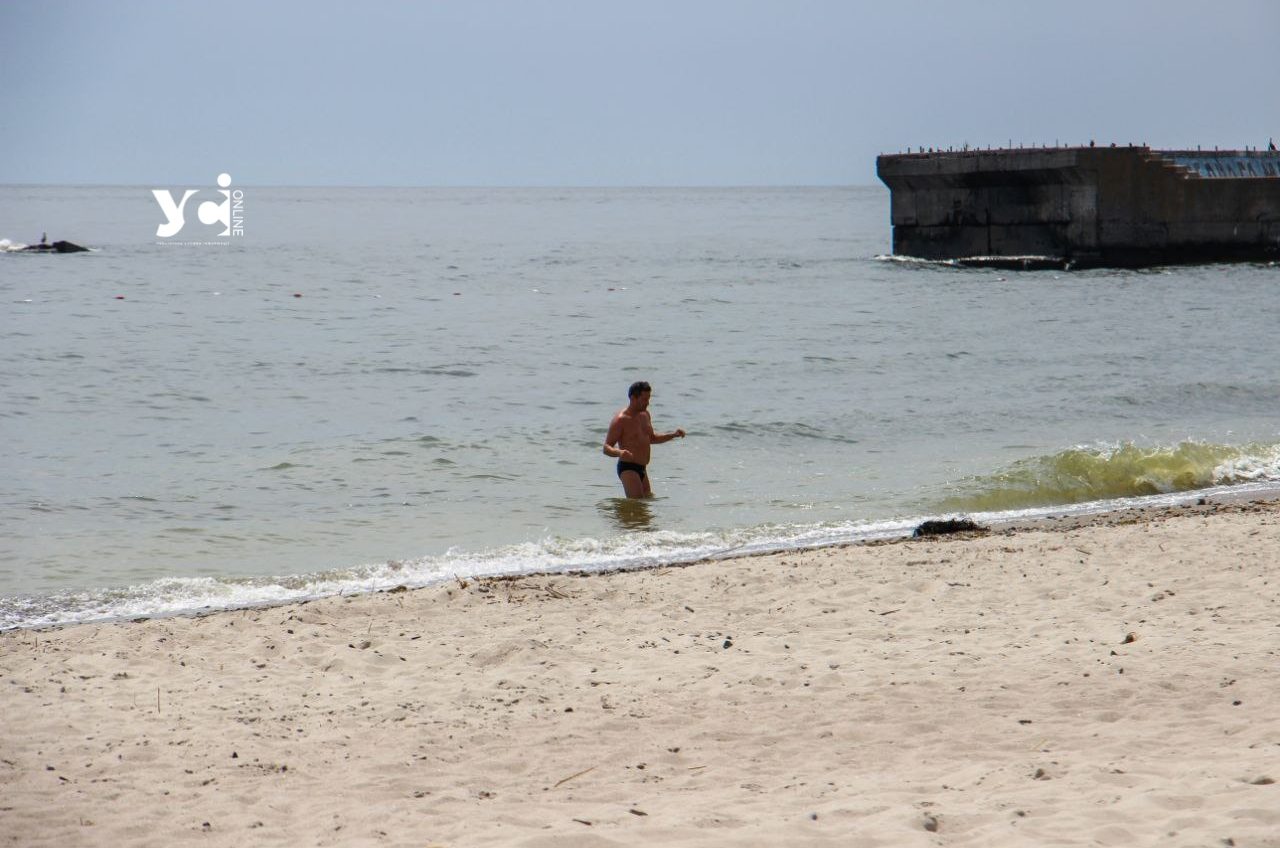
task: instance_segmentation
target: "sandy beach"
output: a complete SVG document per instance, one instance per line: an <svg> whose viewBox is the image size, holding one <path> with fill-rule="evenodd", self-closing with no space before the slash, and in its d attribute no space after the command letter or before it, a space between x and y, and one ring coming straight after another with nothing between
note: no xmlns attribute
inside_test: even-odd
<svg viewBox="0 0 1280 848"><path fill-rule="evenodd" d="M1280 505L1248 502L1106 516L1085 523L775 555L599 576L555 575L484 581L186 618L90 625L0 634L0 844L43 845L713 846L1280 846Z"/></svg>

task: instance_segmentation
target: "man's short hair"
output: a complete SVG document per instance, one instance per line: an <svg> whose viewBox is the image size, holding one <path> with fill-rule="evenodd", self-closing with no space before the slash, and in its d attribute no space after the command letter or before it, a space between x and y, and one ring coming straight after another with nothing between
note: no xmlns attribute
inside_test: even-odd
<svg viewBox="0 0 1280 848"><path fill-rule="evenodd" d="M643 393L650 392L652 391L650 384L645 381L639 381L632 383L628 390L628 397L633 398Z"/></svg>

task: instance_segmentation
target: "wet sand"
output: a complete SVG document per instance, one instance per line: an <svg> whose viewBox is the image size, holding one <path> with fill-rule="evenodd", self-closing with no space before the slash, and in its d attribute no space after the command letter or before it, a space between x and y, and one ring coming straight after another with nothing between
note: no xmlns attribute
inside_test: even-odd
<svg viewBox="0 0 1280 848"><path fill-rule="evenodd" d="M0 633L0 845L750 846L1013 846L1040 845L1280 846L1280 504L1236 503L1134 513L976 535L816 550L596 576L556 575L485 581L202 616Z"/></svg>

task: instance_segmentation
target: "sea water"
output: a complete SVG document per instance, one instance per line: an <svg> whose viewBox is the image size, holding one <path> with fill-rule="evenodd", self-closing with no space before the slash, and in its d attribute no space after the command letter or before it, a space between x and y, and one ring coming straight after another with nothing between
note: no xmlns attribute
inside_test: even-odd
<svg viewBox="0 0 1280 848"><path fill-rule="evenodd" d="M1272 490L1280 481L1280 267L1220 264L1135 271L999 272L889 259L888 192L881 187L697 189L387 189L239 187L242 236L196 222L196 202L218 196L214 180L190 205L180 237L157 237L164 216L149 187L0 187L0 427L0 628L248 605L492 574L621 568L904 535L923 517L971 513L985 520L1168 502L1220 490ZM653 448L653 501L627 501L600 442L631 381L650 380L655 428L685 428L689 437ZM54 255L12 251L47 234L95 248L89 253Z"/></svg>

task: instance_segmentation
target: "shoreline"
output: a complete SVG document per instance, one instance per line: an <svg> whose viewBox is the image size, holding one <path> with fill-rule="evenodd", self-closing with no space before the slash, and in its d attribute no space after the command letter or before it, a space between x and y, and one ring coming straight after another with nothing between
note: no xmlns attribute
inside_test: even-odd
<svg viewBox="0 0 1280 848"><path fill-rule="evenodd" d="M335 845L936 845L1271 845L1280 826L1280 726L1273 714L1280 549L1280 501L1204 504L1104 514L976 534L811 549L610 573L524 575L186 616L8 631L0 635L0 686L6 718L0 731L0 842L18 845L176 844Z"/></svg>
<svg viewBox="0 0 1280 848"><path fill-rule="evenodd" d="M749 542L702 554L595 567L569 565L501 573L466 573L403 581L382 576L378 588L357 585L336 591L308 592L284 587L289 582L310 577L326 583L327 573L249 579L245 585L261 580L257 588L275 597L199 605L197 600L179 601L160 599L156 610L137 609L119 613L93 613L79 619L0 625L0 633L49 630L85 625L197 616L240 610L261 610L336 597L354 597L404 588L416 591L448 584L452 580L501 580L563 575L585 576L662 568L676 568L728 559L792 553L860 545L892 544L912 540L912 530L922 522L953 518L978 518L986 529L999 533L1009 530L1084 526L1097 521L1128 520L1125 516L1176 513L1189 509L1210 510L1241 503L1280 502L1280 483L1272 482L1260 485L1249 484L1123 499L1044 507L1044 514L1003 517L1004 513L944 512L905 518L868 520L862 530L853 529L854 538L802 541L803 535L786 540ZM111 587L61 591L91 597L139 587ZM405 561L387 561L386 567L399 569ZM156 578L140 587L166 583L165 578ZM236 586L242 581L229 577L226 586ZM84 615L82 611L70 611L69 615ZM372 564L357 569L381 568Z"/></svg>

